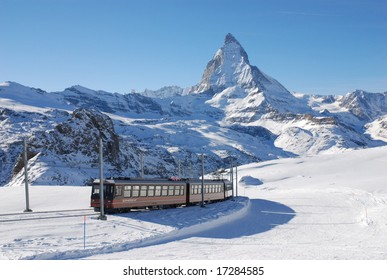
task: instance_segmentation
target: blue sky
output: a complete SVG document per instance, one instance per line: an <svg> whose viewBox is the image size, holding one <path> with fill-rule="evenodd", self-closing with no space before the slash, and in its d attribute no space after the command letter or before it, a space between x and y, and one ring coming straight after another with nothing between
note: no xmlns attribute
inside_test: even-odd
<svg viewBox="0 0 387 280"><path fill-rule="evenodd" d="M122 93L126 93L132 90L157 89L165 85L192 86L199 82L207 63L223 44L225 35L229 32L235 36L248 53L250 62L280 82L291 91L318 94L343 94L354 89L362 89L375 92L387 91L387 0L353 0L349 1L331 0L270 0L237 0L69 0L0 0L0 81L14 81L28 86L41 88L48 91L60 91L67 87L78 84L90 88Z"/></svg>

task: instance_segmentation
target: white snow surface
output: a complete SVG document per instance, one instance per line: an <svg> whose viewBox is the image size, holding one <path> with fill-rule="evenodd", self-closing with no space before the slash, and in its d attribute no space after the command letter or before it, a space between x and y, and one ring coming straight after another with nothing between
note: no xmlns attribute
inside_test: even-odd
<svg viewBox="0 0 387 280"><path fill-rule="evenodd" d="M30 207L34 212L24 214L24 186L15 186L0 188L0 259L180 259L362 259L387 259L387 159L387 146L370 149L351 151L336 154L275 160L246 165L238 167L238 176L241 180L238 185L238 198L208 205L204 209L198 206L148 211L133 211L125 214L107 215L107 221L97 220L98 215L89 208L90 187L30 186ZM84 214L86 218L86 247L84 248ZM80 211L56 212L52 210L89 209ZM258 186L253 182L263 182Z"/></svg>

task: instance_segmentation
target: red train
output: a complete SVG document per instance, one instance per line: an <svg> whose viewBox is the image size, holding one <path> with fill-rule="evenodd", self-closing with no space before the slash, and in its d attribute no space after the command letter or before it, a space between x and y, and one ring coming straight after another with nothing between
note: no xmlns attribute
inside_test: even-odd
<svg viewBox="0 0 387 280"><path fill-rule="evenodd" d="M108 179L104 181L104 208L106 212L123 212L131 209L151 207L152 208L161 208L167 206L177 206L195 204L202 202L202 180L186 179L175 180L169 179L140 179L120 178L118 179ZM232 196L232 183L228 180L204 180L204 201L207 202L224 200ZM93 183L91 197L91 206L96 211L100 211L100 180L96 179Z"/></svg>

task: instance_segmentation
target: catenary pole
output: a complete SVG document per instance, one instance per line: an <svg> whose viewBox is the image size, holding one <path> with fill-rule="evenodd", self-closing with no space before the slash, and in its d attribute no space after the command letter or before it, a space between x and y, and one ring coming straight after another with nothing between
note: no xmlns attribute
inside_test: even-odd
<svg viewBox="0 0 387 280"><path fill-rule="evenodd" d="M230 168L231 176L230 174L231 180L231 187L232 185L231 193L231 197L234 198L234 164L232 156L231 159L231 164Z"/></svg>
<svg viewBox="0 0 387 280"><path fill-rule="evenodd" d="M145 153L141 152L141 178L144 178L144 154Z"/></svg>
<svg viewBox="0 0 387 280"><path fill-rule="evenodd" d="M99 141L99 162L100 188L100 215L98 218L98 219L103 220L107 220L107 218L104 212L104 197L103 178L103 147L102 138L100 138Z"/></svg>
<svg viewBox="0 0 387 280"><path fill-rule="evenodd" d="M202 179L201 184L202 182L201 187L201 207L204 207L204 155L202 152Z"/></svg>
<svg viewBox="0 0 387 280"><path fill-rule="evenodd" d="M235 182L236 186L235 191L236 189L236 193L235 194L237 198L238 196L238 164L236 161L235 168L235 172L236 178Z"/></svg>
<svg viewBox="0 0 387 280"><path fill-rule="evenodd" d="M26 207L24 211L25 212L32 212L32 211L29 206L29 192L28 173L28 163L27 146L27 142L25 138L23 144L24 148L23 156L24 162L24 168L25 186L25 191Z"/></svg>

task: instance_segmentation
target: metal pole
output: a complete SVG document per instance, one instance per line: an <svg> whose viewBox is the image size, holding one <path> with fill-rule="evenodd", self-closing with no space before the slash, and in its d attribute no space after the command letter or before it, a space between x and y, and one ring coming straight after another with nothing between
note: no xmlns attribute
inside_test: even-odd
<svg viewBox="0 0 387 280"><path fill-rule="evenodd" d="M86 215L84 215L84 250L86 247Z"/></svg>
<svg viewBox="0 0 387 280"><path fill-rule="evenodd" d="M104 212L104 197L103 178L103 147L102 138L100 138L99 141L99 164L100 182L100 216L97 218L101 220L106 220L107 218Z"/></svg>
<svg viewBox="0 0 387 280"><path fill-rule="evenodd" d="M193 178L193 172L192 163L192 159L190 162L190 177Z"/></svg>
<svg viewBox="0 0 387 280"><path fill-rule="evenodd" d="M202 154L202 179L201 194L201 207L204 207L204 154Z"/></svg>
<svg viewBox="0 0 387 280"><path fill-rule="evenodd" d="M178 163L178 177L181 178L181 162L179 158Z"/></svg>
<svg viewBox="0 0 387 280"><path fill-rule="evenodd" d="M143 152L141 152L141 178L144 178L144 161Z"/></svg>
<svg viewBox="0 0 387 280"><path fill-rule="evenodd" d="M25 184L25 188L26 206L26 210L25 208L24 212L32 212L32 211L29 206L29 193L28 174L28 165L27 146L27 142L25 138L24 140L24 150L23 154L24 162L24 170Z"/></svg>
<svg viewBox="0 0 387 280"><path fill-rule="evenodd" d="M237 161L235 166L236 178L236 182L235 180L236 188L236 197L238 197L238 166Z"/></svg>
<svg viewBox="0 0 387 280"><path fill-rule="evenodd" d="M232 186L232 198L234 198L234 183L233 172L234 174L233 165L233 158L231 158L231 165L230 169L231 175L230 174Z"/></svg>

